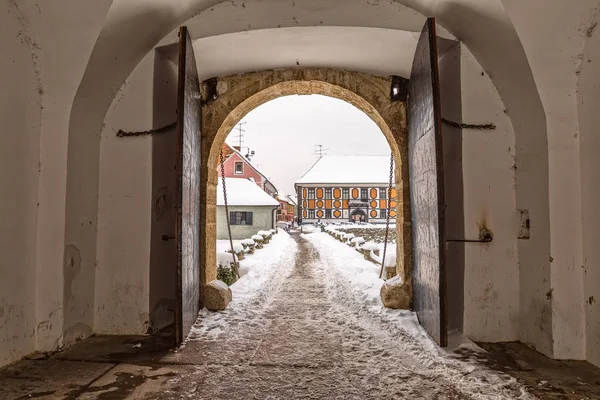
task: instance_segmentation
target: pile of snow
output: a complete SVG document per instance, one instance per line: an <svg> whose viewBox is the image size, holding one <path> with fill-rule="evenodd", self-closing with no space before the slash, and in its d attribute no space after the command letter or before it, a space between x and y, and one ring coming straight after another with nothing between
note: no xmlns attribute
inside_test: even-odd
<svg viewBox="0 0 600 400"><path fill-rule="evenodd" d="M244 249L243 245L239 242L233 242L233 250L236 254L244 251ZM227 252L231 252L231 246L228 240L227 242Z"/></svg>
<svg viewBox="0 0 600 400"><path fill-rule="evenodd" d="M347 240L351 240L351 239L355 238L355 235L351 233L344 233L341 235L343 239L347 241Z"/></svg>
<svg viewBox="0 0 600 400"><path fill-rule="evenodd" d="M397 257L395 249L390 249L389 246L386 252L385 263L385 267L391 267L396 265Z"/></svg>
<svg viewBox="0 0 600 400"><path fill-rule="evenodd" d="M217 261L217 266L226 267L230 267L232 263L233 265L234 257L237 262L237 257L236 255L229 252L219 251L218 250L216 255Z"/></svg>
<svg viewBox="0 0 600 400"><path fill-rule="evenodd" d="M230 254L231 252L231 245L229 240L218 240L217 243L217 252L226 252ZM243 244L242 246L243 241L235 240L233 242L233 248L235 253L238 254L245 251Z"/></svg>
<svg viewBox="0 0 600 400"><path fill-rule="evenodd" d="M307 225L302 225L302 232L305 233L311 233L317 230L315 226L311 224L305 224Z"/></svg>
<svg viewBox="0 0 600 400"><path fill-rule="evenodd" d="M364 245L365 241L363 237L356 237L352 239L351 238L351 242L356 248L360 248L363 243Z"/></svg>
<svg viewBox="0 0 600 400"><path fill-rule="evenodd" d="M226 310L218 313L213 313L205 309L200 311L199 316L190 333L188 340L210 337L215 337L229 330L228 321L238 322L236 316L259 311L266 305L266 300L271 297L271 293L279 289L283 281L292 271L295 261L298 246L295 240L290 237L285 231L274 236L269 246L239 262L240 266L239 270L241 277L235 283L230 286L234 297ZM224 253L227 257L231 260L231 253Z"/></svg>
<svg viewBox="0 0 600 400"><path fill-rule="evenodd" d="M381 265L383 256L383 243L366 242L361 248L370 252L370 258L374 261ZM385 266L392 266L396 265L396 258L397 260L396 251L396 247L394 244L388 243L387 250L386 248ZM378 254L375 252L377 250Z"/></svg>
<svg viewBox="0 0 600 400"><path fill-rule="evenodd" d="M268 238L272 236L272 233L269 231L261 230L260 232L259 230L257 234L265 238Z"/></svg>
<svg viewBox="0 0 600 400"><path fill-rule="evenodd" d="M251 240L253 240L255 242L263 242L264 240L263 236L262 236L258 234L251 236Z"/></svg>
<svg viewBox="0 0 600 400"><path fill-rule="evenodd" d="M240 242L244 245L249 246L254 246L255 244L254 240L250 239L245 239Z"/></svg>
<svg viewBox="0 0 600 400"><path fill-rule="evenodd" d="M379 249L379 245L377 243L371 241L364 243L361 247L361 249L369 251L377 250Z"/></svg>

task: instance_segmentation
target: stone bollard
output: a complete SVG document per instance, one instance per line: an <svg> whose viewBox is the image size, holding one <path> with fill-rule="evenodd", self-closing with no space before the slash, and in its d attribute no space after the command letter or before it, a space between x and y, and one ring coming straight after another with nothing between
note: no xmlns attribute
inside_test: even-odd
<svg viewBox="0 0 600 400"><path fill-rule="evenodd" d="M232 292L228 285L221 281L217 280L214 280L206 285L204 296L204 305L208 310L213 311L219 311L224 310L232 299Z"/></svg>
<svg viewBox="0 0 600 400"><path fill-rule="evenodd" d="M393 309L410 309L411 297L412 296L410 283L405 285L399 275L395 277L386 281L382 286L380 292L380 296L384 306Z"/></svg>

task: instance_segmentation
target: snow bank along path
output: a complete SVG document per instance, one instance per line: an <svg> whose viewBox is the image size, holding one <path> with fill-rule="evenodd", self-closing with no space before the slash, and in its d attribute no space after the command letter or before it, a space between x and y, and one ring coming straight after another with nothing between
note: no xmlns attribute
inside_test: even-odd
<svg viewBox="0 0 600 400"><path fill-rule="evenodd" d="M465 394L469 393L474 399L534 399L513 377L495 372L480 364L475 358L466 359L462 356L455 358L437 345L420 325L415 313L408 310L393 310L383 307L379 293L384 281L379 278L380 267L368 261L359 253L325 233L315 232L308 234L302 234L302 238L310 242L316 248L321 261L315 265L323 280L327 283L329 295L332 301L340 306L352 310L355 315L359 315L361 323L368 330L382 330L396 337L394 347L402 364L410 367L417 373L432 376L438 376L452 382ZM458 348L463 349L478 350L477 346L472 343L463 343Z"/></svg>
<svg viewBox="0 0 600 400"><path fill-rule="evenodd" d="M200 311L199 316L188 337L189 340L205 337L213 337L229 329L226 322L251 315L263 308L271 293L279 288L284 279L290 272L294 264L298 247L296 242L286 231L280 230L277 234L273 236L270 242L261 249L241 260L239 269L241 278L230 287L233 294L233 299L225 311L218 313L212 313L205 309Z"/></svg>
<svg viewBox="0 0 600 400"><path fill-rule="evenodd" d="M161 394L163 400L187 398L200 399L353 399L527 399L531 398L513 378L497 374L480 365L453 360L435 348L419 328L413 315L407 312L393 324L395 314L388 315L374 300L375 288L381 285L371 263L356 258L356 252L324 234L296 236L298 247L292 246L287 235L280 238L291 246L279 259L285 262L267 268L271 275L261 283L269 289L251 290L266 296L261 300L255 296L242 297L230 310L201 317L197 327L197 337L187 342L180 359L194 360L194 366L168 381ZM297 256L292 270L289 255L295 252ZM358 292L367 288L367 296ZM279 281L278 289L272 284Z"/></svg>

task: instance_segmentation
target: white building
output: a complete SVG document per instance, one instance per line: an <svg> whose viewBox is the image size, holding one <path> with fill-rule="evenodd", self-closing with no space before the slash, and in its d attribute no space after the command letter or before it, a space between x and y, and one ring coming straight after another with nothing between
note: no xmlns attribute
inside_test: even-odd
<svg viewBox="0 0 600 400"><path fill-rule="evenodd" d="M323 156L295 184L298 195L298 209L303 223L322 222L359 222L386 223L388 207L388 192L390 177L390 156ZM396 191L393 187L389 206L390 218L396 218Z"/></svg>
<svg viewBox="0 0 600 400"><path fill-rule="evenodd" d="M276 210L280 203L274 198L270 196L253 182L248 179L238 178L226 178L226 185L232 237L235 240L245 239L250 237L259 231L273 229L276 223ZM217 187L217 239L228 239L228 233L223 188L221 179L219 179L219 183Z"/></svg>

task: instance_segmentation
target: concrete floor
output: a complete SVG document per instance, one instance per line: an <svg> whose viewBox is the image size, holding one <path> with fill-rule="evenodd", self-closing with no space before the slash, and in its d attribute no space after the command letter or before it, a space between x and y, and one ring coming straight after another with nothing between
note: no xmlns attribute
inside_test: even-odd
<svg viewBox="0 0 600 400"><path fill-rule="evenodd" d="M534 393L541 399L555 400L564 399L600 399L600 369L585 361L563 361L553 360L520 343L512 342L510 343L478 343L478 345L487 351L486 356L482 361L490 367L507 373L532 388Z"/></svg>
<svg viewBox="0 0 600 400"><path fill-rule="evenodd" d="M480 344L488 352L484 356L470 354L456 355L477 367L467 373L441 361L432 363L421 356L422 350L412 344L409 350L398 342L409 340L386 329L355 310L342 307L322 279L318 254L306 240L298 238L299 250L295 267L283 286L263 308L244 315L221 313L230 330L216 336L197 337L177 351L171 351L172 341L169 331L150 337L122 337L104 336L92 337L63 352L38 359L23 360L0 370L0 399L143 399L147 400L184 399L427 399L518 398L525 384L528 393L543 399L600 399L600 370L586 363L552 361L520 344Z"/></svg>

